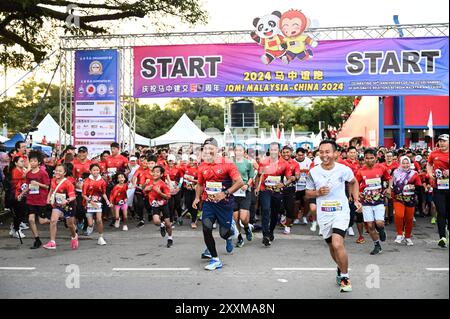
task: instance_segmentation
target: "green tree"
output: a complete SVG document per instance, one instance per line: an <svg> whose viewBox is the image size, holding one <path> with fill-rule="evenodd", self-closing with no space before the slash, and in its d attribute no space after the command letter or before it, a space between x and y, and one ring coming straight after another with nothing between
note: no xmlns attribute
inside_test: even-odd
<svg viewBox="0 0 450 319"><path fill-rule="evenodd" d="M5 0L0 2L0 42L8 49L0 54L0 62L14 68L28 68L31 62L40 62L46 55L56 40L57 31L62 29L67 35L80 35L108 33L110 25L104 22L149 17L155 25L161 25L166 17L177 17L182 21L190 24L205 23L208 15L201 8L199 0L98 0L91 1L79 0ZM15 44L19 45L24 49L24 53L17 50Z"/></svg>
<svg viewBox="0 0 450 319"><path fill-rule="evenodd" d="M353 97L340 97L336 98L326 98L320 99L315 101L310 109L305 113L301 114L297 113L297 120L301 120L301 123L305 123L308 130L316 132L319 130L319 121L324 121L326 125L338 128L342 124L344 120L342 116L344 114L351 114L353 107ZM297 111L300 112L305 112L303 111Z"/></svg>

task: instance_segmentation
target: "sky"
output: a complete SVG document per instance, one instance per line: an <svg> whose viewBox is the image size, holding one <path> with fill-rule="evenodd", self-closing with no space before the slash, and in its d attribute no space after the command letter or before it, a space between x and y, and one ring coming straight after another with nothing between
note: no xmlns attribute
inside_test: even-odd
<svg viewBox="0 0 450 319"><path fill-rule="evenodd" d="M218 31L249 30L253 28L252 22L255 17L263 16L275 10L282 11L290 9L300 9L311 21L311 27L361 26L393 24L393 15L399 15L400 23L405 24L436 23L449 23L449 0L379 0L375 1L357 0L317 0L313 1L269 0L202 0L203 8L209 13L208 25L200 25L193 27L179 23L177 19L170 19L169 23L174 25L172 32L201 31ZM125 22L112 28L113 32L122 34L135 33L152 33L157 31L148 17L142 20ZM13 70L8 73L7 82L1 75L0 82L0 91L4 90L6 82L10 85L27 72ZM39 70L34 75L37 80L49 81L52 73ZM53 81L59 84L59 71ZM164 103L165 100L158 100L157 103ZM14 94L14 89L8 95ZM46 69L53 69L50 65Z"/></svg>

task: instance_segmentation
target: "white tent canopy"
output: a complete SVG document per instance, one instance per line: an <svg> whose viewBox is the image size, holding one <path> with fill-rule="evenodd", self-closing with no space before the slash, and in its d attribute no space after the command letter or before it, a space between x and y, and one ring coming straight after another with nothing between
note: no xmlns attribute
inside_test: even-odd
<svg viewBox="0 0 450 319"><path fill-rule="evenodd" d="M31 133L34 142L41 143L44 136L45 136L48 143L56 144L59 142L60 136L59 138L60 127L56 121L52 117L50 114L47 114L37 127L39 129ZM71 141L71 145L73 141L70 135L67 134L67 140Z"/></svg>
<svg viewBox="0 0 450 319"><path fill-rule="evenodd" d="M197 144L201 144L210 137L200 130L189 118L186 114L183 114L179 120L176 123L167 133L152 140L152 146L166 145L170 144L181 143L191 144L189 143Z"/></svg>
<svg viewBox="0 0 450 319"><path fill-rule="evenodd" d="M1 135L0 136L0 143L1 143L5 142L9 140L10 139Z"/></svg>

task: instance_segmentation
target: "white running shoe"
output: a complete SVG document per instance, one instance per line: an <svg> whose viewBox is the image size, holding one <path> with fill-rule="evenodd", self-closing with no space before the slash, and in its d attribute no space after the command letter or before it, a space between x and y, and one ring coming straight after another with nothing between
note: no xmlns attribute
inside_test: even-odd
<svg viewBox="0 0 450 319"><path fill-rule="evenodd" d="M23 234L23 233L20 228L19 231L14 232L13 235L14 238L19 238L19 234L21 238L26 238L25 234Z"/></svg>
<svg viewBox="0 0 450 319"><path fill-rule="evenodd" d="M352 227L349 227L347 231L348 231L348 235L351 236L355 236L355 235L354 231Z"/></svg>
<svg viewBox="0 0 450 319"><path fill-rule="evenodd" d="M302 220L303 223L301 224L306 225L308 224L308 221L306 217L303 217Z"/></svg>
<svg viewBox="0 0 450 319"><path fill-rule="evenodd" d="M413 218L413 222L416 222L416 220L414 216Z"/></svg>
<svg viewBox="0 0 450 319"><path fill-rule="evenodd" d="M88 226L86 230L86 231L85 235L88 236L90 236L92 233L94 229L94 227L92 226Z"/></svg>
<svg viewBox="0 0 450 319"><path fill-rule="evenodd" d="M213 229L216 229L217 228L217 224L215 222L213 225ZM173 226L172 227L173 229Z"/></svg>
<svg viewBox="0 0 450 319"><path fill-rule="evenodd" d="M114 224L115 229L116 228L119 228L120 226L120 219L118 220L116 220Z"/></svg>
<svg viewBox="0 0 450 319"><path fill-rule="evenodd" d="M124 231L128 231L128 229L127 225L123 225L122 231L123 230Z"/></svg>
<svg viewBox="0 0 450 319"><path fill-rule="evenodd" d="M104 236L100 236L98 239L98 240L97 244L100 245L105 245L107 244L103 237Z"/></svg>
<svg viewBox="0 0 450 319"><path fill-rule="evenodd" d="M402 244L402 243L404 239L405 238L401 235L397 235L395 240L393 241L398 244Z"/></svg>
<svg viewBox="0 0 450 319"><path fill-rule="evenodd" d="M29 225L28 227L24 222L21 222L19 226L20 230L25 230L29 229Z"/></svg>
<svg viewBox="0 0 450 319"><path fill-rule="evenodd" d="M284 229L283 234L288 235L292 232L291 231L290 227L285 226Z"/></svg>
<svg viewBox="0 0 450 319"><path fill-rule="evenodd" d="M299 219L295 219L293 222L294 225L298 225L301 224L301 223Z"/></svg>
<svg viewBox="0 0 450 319"><path fill-rule="evenodd" d="M414 245L412 240L410 239L412 238L406 238L406 245L409 246L413 246Z"/></svg>
<svg viewBox="0 0 450 319"><path fill-rule="evenodd" d="M239 232L237 228L236 224L234 220L232 220L231 228L232 232L232 239L237 239L239 234Z"/></svg>
<svg viewBox="0 0 450 319"><path fill-rule="evenodd" d="M313 232L315 232L317 228L317 221L313 221L312 224L311 228L309 229Z"/></svg>

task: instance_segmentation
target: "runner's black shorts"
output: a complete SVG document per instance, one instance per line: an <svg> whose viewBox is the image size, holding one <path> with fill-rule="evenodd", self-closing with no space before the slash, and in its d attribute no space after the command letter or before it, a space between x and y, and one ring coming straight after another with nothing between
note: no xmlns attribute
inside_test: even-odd
<svg viewBox="0 0 450 319"><path fill-rule="evenodd" d="M296 191L295 196L295 200L297 201L301 201L303 202L305 198L306 194L306 190L302 190L300 191Z"/></svg>
<svg viewBox="0 0 450 319"><path fill-rule="evenodd" d="M151 207L151 211L152 215L160 215L162 214L163 219L170 219L170 213L168 205L167 204L162 206L156 207Z"/></svg>
<svg viewBox="0 0 450 319"><path fill-rule="evenodd" d="M247 196L243 197L234 196L234 212L241 210L250 210L251 202L251 194L249 190L246 191L246 195Z"/></svg>
<svg viewBox="0 0 450 319"><path fill-rule="evenodd" d="M47 205L45 206L27 205L28 209L27 210L28 215L32 215L32 214L36 215L41 218L46 219L44 218L51 219L51 206Z"/></svg>

